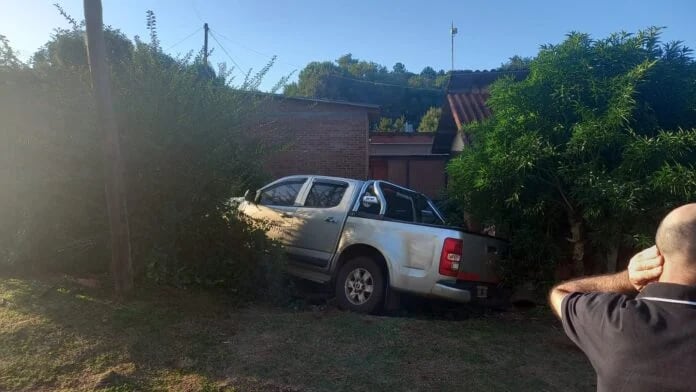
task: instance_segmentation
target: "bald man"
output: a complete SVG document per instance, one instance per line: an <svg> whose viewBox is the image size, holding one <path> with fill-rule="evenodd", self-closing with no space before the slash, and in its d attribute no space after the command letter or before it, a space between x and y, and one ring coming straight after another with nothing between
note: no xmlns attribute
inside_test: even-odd
<svg viewBox="0 0 696 392"><path fill-rule="evenodd" d="M656 245L637 254L631 259L627 270L619 273L585 278L561 283L551 290L549 298L552 309L562 321L564 329L569 338L584 351L597 372L597 391L696 391L696 203L682 206L670 212L659 225L656 235Z"/></svg>

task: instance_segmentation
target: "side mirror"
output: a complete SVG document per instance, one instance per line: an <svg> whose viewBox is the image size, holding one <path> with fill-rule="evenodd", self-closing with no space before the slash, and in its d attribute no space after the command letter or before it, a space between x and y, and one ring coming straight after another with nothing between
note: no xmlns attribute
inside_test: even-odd
<svg viewBox="0 0 696 392"><path fill-rule="evenodd" d="M379 199L375 196L370 195L367 195L363 196L362 201L363 206L367 208L368 207L372 205L376 205L379 204Z"/></svg>
<svg viewBox="0 0 696 392"><path fill-rule="evenodd" d="M256 192L253 192L247 189L244 195L244 200L248 202L253 203L255 204L256 200Z"/></svg>

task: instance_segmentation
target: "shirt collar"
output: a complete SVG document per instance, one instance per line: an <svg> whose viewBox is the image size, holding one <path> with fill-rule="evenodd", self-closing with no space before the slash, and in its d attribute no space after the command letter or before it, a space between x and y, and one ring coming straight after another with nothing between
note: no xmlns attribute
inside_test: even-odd
<svg viewBox="0 0 696 392"><path fill-rule="evenodd" d="M649 284L637 295L636 299L639 299L643 297L657 298L673 300L696 302L696 286L691 286L669 283L657 282Z"/></svg>

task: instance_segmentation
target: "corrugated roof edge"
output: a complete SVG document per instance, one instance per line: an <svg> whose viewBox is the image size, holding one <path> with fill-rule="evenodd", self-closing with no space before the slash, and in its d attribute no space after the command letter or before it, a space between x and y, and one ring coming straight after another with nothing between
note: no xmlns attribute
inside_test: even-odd
<svg viewBox="0 0 696 392"><path fill-rule="evenodd" d="M499 78L503 76L511 76L518 80L524 79L529 74L529 70L477 70L475 71L453 71L450 76L446 90L448 94L451 93L457 93L470 90L471 88L478 89L486 88L492 83Z"/></svg>
<svg viewBox="0 0 696 392"><path fill-rule="evenodd" d="M286 96L282 94L277 94L262 92L252 92L255 94L264 96L272 98L293 100L297 100L310 102L331 104L342 105L367 108L377 110L381 109L381 105L362 103L345 101L324 99L320 98L300 97L290 96Z"/></svg>

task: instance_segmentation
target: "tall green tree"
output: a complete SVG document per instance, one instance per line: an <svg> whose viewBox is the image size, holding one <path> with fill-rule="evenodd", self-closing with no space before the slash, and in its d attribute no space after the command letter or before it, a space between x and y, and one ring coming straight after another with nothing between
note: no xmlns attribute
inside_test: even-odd
<svg viewBox="0 0 696 392"><path fill-rule="evenodd" d="M432 67L428 66L424 67L419 76L430 79L433 79L437 78L438 74Z"/></svg>
<svg viewBox="0 0 696 392"><path fill-rule="evenodd" d="M374 130L378 132L404 132L406 127L407 122L404 116L400 116L402 117L392 119L387 117L381 117L377 123L374 127Z"/></svg>
<svg viewBox="0 0 696 392"><path fill-rule="evenodd" d="M520 276L551 269L559 263L571 261L575 275L615 268L620 246L643 246L651 243L658 220L671 207L696 199L696 67L690 51L679 43L661 44L659 28L651 28L634 34L620 33L595 41L586 34L572 33L561 44L544 46L529 65L530 75L524 80L501 79L493 85L488 103L494 114L490 120L463 129L470 135L474 144L449 164L450 193L477 220L509 228L518 262L513 271Z"/></svg>
<svg viewBox="0 0 696 392"><path fill-rule="evenodd" d="M418 132L434 132L437 130L442 111L441 107L431 107L423 116L418 126Z"/></svg>
<svg viewBox="0 0 696 392"><path fill-rule="evenodd" d="M0 67L7 69L17 69L21 67L22 63L17 57L14 49L10 46L9 42L5 36L0 34Z"/></svg>
<svg viewBox="0 0 696 392"><path fill-rule="evenodd" d="M502 64L498 69L500 71L512 71L527 70L533 58L526 57L522 57L518 55L514 55L513 57L510 57L508 61Z"/></svg>
<svg viewBox="0 0 696 392"><path fill-rule="evenodd" d="M444 91L449 75L442 70L438 72L428 66L419 74L408 71L403 63L396 63L391 70L380 64L355 58L350 54L346 54L335 61L311 62L299 73L297 82L286 85L284 91L285 95L328 99L377 104L382 107L382 112L386 117L397 118L403 115L409 123L417 123L430 107L440 105L444 97Z"/></svg>
<svg viewBox="0 0 696 392"><path fill-rule="evenodd" d="M392 71L394 73L405 73L407 72L406 68L404 64L400 62L398 62L393 66Z"/></svg>

